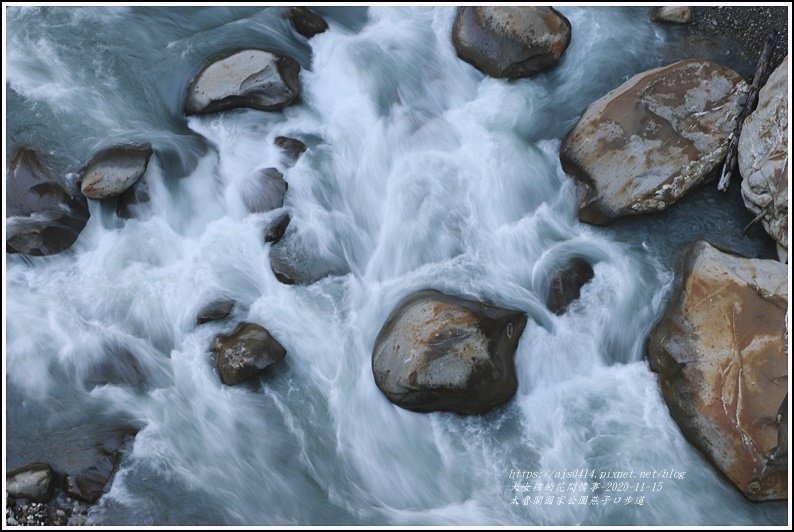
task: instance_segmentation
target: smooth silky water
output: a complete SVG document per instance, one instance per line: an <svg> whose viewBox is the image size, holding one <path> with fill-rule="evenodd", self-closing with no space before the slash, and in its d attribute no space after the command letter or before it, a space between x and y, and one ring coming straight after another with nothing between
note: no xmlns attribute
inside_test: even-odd
<svg viewBox="0 0 794 532"><path fill-rule="evenodd" d="M704 235L751 256L774 256L769 244L741 234L747 218L734 197L719 197L709 184L665 214L623 221L605 229L577 222L573 183L559 167L559 143L587 105L632 75L695 53L722 61L746 75L753 65L716 47L675 47L642 8L560 8L572 23L572 42L556 69L513 83L489 78L457 58L450 38L454 8L318 8L331 29L307 41L295 33L278 8L9 8L7 23L7 151L26 144L40 149L68 182L94 149L122 142L150 142L156 150L147 171L152 203L131 220L117 219L113 207L90 202L91 218L73 249L54 257L7 257L7 467L66 454L81 434L120 422L141 429L126 450L111 489L88 514L93 524L784 524L785 503L750 504L688 444L670 417L644 356L645 337L661 313L672 285L675 249ZM427 287L523 310L531 317L514 357L520 386L512 401L482 416L413 413L394 406L377 389L371 371L371 349L384 319L405 295ZM182 110L185 87L207 56L239 46L265 48L296 57L302 66L302 100L278 114L247 110L185 119ZM279 165L280 153L272 141L278 135L301 137L310 148L285 175L295 237L320 262L348 272L307 286L284 286L271 273L262 229L282 211L247 215L238 189L251 170ZM660 470L671 467L687 475L648 497L644 506L513 506L509 470ZM287 348L288 356L259 380L237 387L222 386L208 351L214 337L243 319L264 325ZM555 317L543 305L550 272L576 255L594 262L595 276L566 315ZM113 353L110 344L130 351L147 378L140 387L84 384L90 366ZM230 319L195 327L196 311L219 297L239 302Z"/></svg>

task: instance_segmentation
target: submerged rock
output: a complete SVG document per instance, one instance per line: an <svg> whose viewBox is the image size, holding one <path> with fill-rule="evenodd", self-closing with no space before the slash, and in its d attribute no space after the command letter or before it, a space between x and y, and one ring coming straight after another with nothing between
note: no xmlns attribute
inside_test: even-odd
<svg viewBox="0 0 794 532"><path fill-rule="evenodd" d="M116 213L119 218L126 219L135 218L136 212L143 206L149 203L151 199L149 188L149 182L144 176L120 195L117 202Z"/></svg>
<svg viewBox="0 0 794 532"><path fill-rule="evenodd" d="M89 368L84 382L90 387L105 385L124 385L138 387L146 380L146 373L136 357L130 350L123 346L107 346L105 357Z"/></svg>
<svg viewBox="0 0 794 532"><path fill-rule="evenodd" d="M305 241L297 235L297 231L292 229L293 225L288 225L286 234L271 246L269 258L271 270L280 282L286 284L309 285L331 275L346 275L350 271L348 266L337 260L330 260L325 256L321 255L316 248L317 243Z"/></svg>
<svg viewBox="0 0 794 532"><path fill-rule="evenodd" d="M297 32L305 37L310 38L317 34L324 32L328 29L328 24L323 18L307 7L290 7L287 12L287 16L292 23Z"/></svg>
<svg viewBox="0 0 794 532"><path fill-rule="evenodd" d="M577 181L580 220L601 225L617 217L662 210L676 201L691 188L711 177L726 155L729 137L732 132L747 85L737 73L710 61L690 59L638 74L590 105L561 145L562 168Z"/></svg>
<svg viewBox="0 0 794 532"><path fill-rule="evenodd" d="M546 303L550 311L558 315L564 314L570 304L579 298L582 287L594 278L594 273L592 265L586 260L579 258L574 258L566 265L562 269L555 271L547 292Z"/></svg>
<svg viewBox="0 0 794 532"><path fill-rule="evenodd" d="M45 502L49 500L52 494L54 485L54 474L50 465L42 462L35 462L6 473L6 491L9 497L18 498L23 498L38 502Z"/></svg>
<svg viewBox="0 0 794 532"><path fill-rule="evenodd" d="M246 49L227 53L214 60L204 67L189 85L185 107L185 113L189 115L211 113L238 108L250 108L265 111L275 111L280 110L294 102L300 92L300 66L294 59L262 50Z"/></svg>
<svg viewBox="0 0 794 532"><path fill-rule="evenodd" d="M464 414L479 414L507 401L514 395L517 385L513 359L519 339L526 324L526 315L519 311L500 308L430 290L424 290L407 297L392 311L377 337L372 353L372 368L376 384L391 402L406 409L418 411L449 411Z"/></svg>
<svg viewBox="0 0 794 532"><path fill-rule="evenodd" d="M65 492L71 497L80 501L93 504L106 492L121 460L121 450L128 440L134 436L135 430L127 429L112 434L104 442L91 462L79 470L73 471L66 475L65 484Z"/></svg>
<svg viewBox="0 0 794 532"><path fill-rule="evenodd" d="M6 249L8 253L20 253L38 256L57 254L71 247L86 224L90 215L85 198L70 193L54 179L52 170L43 163L36 152L23 147L16 153L6 180L6 198L7 232Z"/></svg>
<svg viewBox="0 0 794 532"><path fill-rule="evenodd" d="M551 7L498 7L494 6L480 7L458 7L453 29L453 43L459 57L490 76L500 78L518 78L530 76L556 64L571 40L571 26L568 20Z"/></svg>
<svg viewBox="0 0 794 532"><path fill-rule="evenodd" d="M282 207L288 186L283 178L283 174L274 168L266 168L254 172L242 187L241 194L246 208L250 213L265 212Z"/></svg>
<svg viewBox="0 0 794 532"><path fill-rule="evenodd" d="M275 145L283 151L283 161L286 167L292 167L306 150L307 148L306 144L299 140L294 138L279 136L274 139Z"/></svg>
<svg viewBox="0 0 794 532"><path fill-rule="evenodd" d="M698 241L687 250L677 280L681 284L672 297L662 318L651 333L648 343L648 358L652 370L658 373L663 396L674 419L688 440L696 447L752 501L787 499L787 456L782 455L779 446L784 428L778 414L788 390L786 323L788 299L786 266L776 261L743 258L721 252L704 241Z"/></svg>
<svg viewBox="0 0 794 532"><path fill-rule="evenodd" d="M151 146L145 146L118 146L103 150L96 154L81 172L81 190L84 196L93 199L106 199L118 197L137 182L145 174L152 151Z"/></svg>
<svg viewBox="0 0 794 532"><path fill-rule="evenodd" d="M789 186L787 174L788 166L788 58L786 57L779 67L773 72L759 93L757 109L745 120L739 141L738 158L740 172L743 177L741 188L744 202L748 209L757 215L764 211L762 222L767 232L777 243L781 260L787 260L788 192Z"/></svg>
<svg viewBox="0 0 794 532"><path fill-rule="evenodd" d="M661 7L657 7L652 10L651 19L655 22L670 23L685 24L690 22L692 17L692 9L688 6L663 6Z"/></svg>
<svg viewBox="0 0 794 532"><path fill-rule="evenodd" d="M234 308L236 303L232 300L218 300L212 302L200 310L196 320L196 324L199 325L212 321L216 321L224 319L230 315Z"/></svg>
<svg viewBox="0 0 794 532"><path fill-rule="evenodd" d="M222 382L228 385L235 385L243 382L253 377L267 367L283 359L286 355L286 349L264 328L254 323L241 323L234 331L227 335L220 335L216 338L213 348L217 358L217 363Z"/></svg>
<svg viewBox="0 0 794 532"><path fill-rule="evenodd" d="M265 243L275 243L281 240L286 231L291 219L289 213L283 213L272 221L265 230L265 235L264 237Z"/></svg>

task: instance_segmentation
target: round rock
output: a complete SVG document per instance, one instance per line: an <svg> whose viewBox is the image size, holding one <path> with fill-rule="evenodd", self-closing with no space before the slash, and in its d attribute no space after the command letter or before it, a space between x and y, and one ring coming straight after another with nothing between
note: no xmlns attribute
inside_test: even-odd
<svg viewBox="0 0 794 532"><path fill-rule="evenodd" d="M530 76L556 64L569 44L571 36L571 25L565 17L551 7L471 7L459 7L453 27L453 43L459 57L490 76L500 78L518 78Z"/></svg>
<svg viewBox="0 0 794 532"><path fill-rule="evenodd" d="M211 62L202 69L189 85L185 107L185 113L189 115L211 113L238 108L250 108L265 111L277 111L291 104L298 96L300 89L299 73L301 68L294 59L262 50L246 49L228 53Z"/></svg>
<svg viewBox="0 0 794 532"><path fill-rule="evenodd" d="M519 339L527 322L526 315L519 311L500 308L426 289L411 295L398 304L386 321L376 339L372 356L372 368L376 384L391 402L406 409L423 412L432 411L447 411L465 414L479 414L507 401L514 395L517 385L513 359Z"/></svg>
<svg viewBox="0 0 794 532"><path fill-rule="evenodd" d="M84 196L98 200L118 197L137 182L145 174L152 151L152 147L148 146L119 146L103 150L95 155L82 171L81 190Z"/></svg>
<svg viewBox="0 0 794 532"><path fill-rule="evenodd" d="M220 335L216 338L213 348L222 382L228 385L235 385L243 382L253 377L267 367L283 359L286 355L286 349L264 328L254 323L242 323L228 335Z"/></svg>

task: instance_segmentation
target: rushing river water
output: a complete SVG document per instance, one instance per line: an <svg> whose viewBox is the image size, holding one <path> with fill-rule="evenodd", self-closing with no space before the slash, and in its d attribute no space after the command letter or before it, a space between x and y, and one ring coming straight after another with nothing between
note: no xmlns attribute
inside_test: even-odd
<svg viewBox="0 0 794 532"><path fill-rule="evenodd" d="M666 213L599 228L577 222L572 183L559 167L559 142L588 104L633 74L696 53L719 60L746 75L753 66L737 54L695 39L682 46L647 18L647 9L560 8L572 23L572 41L559 66L545 74L513 82L490 79L457 57L450 39L454 8L319 8L331 29L307 41L295 33L277 8L12 8L7 15L7 154L23 143L43 150L68 180L96 147L126 141L149 141L155 150L147 175L152 203L132 220L118 220L112 207L91 201L91 219L72 250L51 257L7 257L7 467L38 459L66 463L87 433L122 423L140 429L125 453L111 489L89 513L92 523L116 524L784 524L785 503L750 504L687 443L671 419L643 355L646 335L661 313L672 282L673 250L701 235L750 255L774 256L768 244L741 234L747 215L732 197L718 197L710 184ZM482 416L410 413L389 403L375 385L371 370L371 346L386 316L404 296L427 287L523 310L531 317L515 354L519 391L509 403ZM207 56L238 46L266 48L295 57L302 65L302 101L278 114L247 110L185 119L182 110L185 87ZM241 182L253 169L281 164L273 139L280 135L302 138L310 148L284 175L290 186L285 200L298 240L319 261L350 272L306 286L281 285L270 270L261 231L281 211L248 215L237 193ZM673 468L686 474L638 503L599 506L515 504L510 470L551 471L579 468L638 472ZM213 338L244 319L264 325L287 347L288 357L255 382L231 388L221 384L208 352ZM550 271L573 255L594 261L595 277L568 313L558 318L545 309L543 288ZM91 366L121 350L132 355L146 380L138 386L84 384ZM239 302L230 320L195 326L196 310L222 296Z"/></svg>

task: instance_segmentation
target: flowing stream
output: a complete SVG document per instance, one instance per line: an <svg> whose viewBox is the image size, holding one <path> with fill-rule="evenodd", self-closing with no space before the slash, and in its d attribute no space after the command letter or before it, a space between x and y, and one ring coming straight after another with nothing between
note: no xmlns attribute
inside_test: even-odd
<svg viewBox="0 0 794 532"><path fill-rule="evenodd" d="M89 513L96 524L785 524L785 503L750 504L686 441L670 417L644 356L645 337L663 310L673 279L674 249L703 235L750 255L775 256L767 243L741 235L747 216L734 197L718 197L710 184L664 214L598 228L577 222L573 184L559 166L559 142L588 104L636 73L695 53L718 60L747 75L753 64L712 44L671 45L669 31L649 22L646 8L559 8L572 24L572 41L559 66L537 77L511 82L489 78L457 58L450 38L454 8L317 8L331 28L308 41L295 33L278 8L140 8L9 8L7 24L7 146L9 160L18 145L32 145L45 152L67 181L96 148L122 142L150 142L156 150L147 171L152 203L130 220L118 219L112 206L90 202L91 218L72 250L48 257L7 256L7 468L38 459L67 461L86 434L117 423L137 427L108 493ZM372 344L385 318L403 297L426 287L523 310L531 317L515 354L519 391L509 403L482 416L410 413L389 403L376 387L371 370ZM239 46L265 48L295 57L302 65L302 101L278 113L242 110L186 119L182 112L185 87L207 56ZM551 471L578 469L634 471L673 469L686 474L638 505L514 505L510 470ZM222 386L208 351L214 337L242 320L263 324L288 350L288 356L260 379L237 387ZM281 284L271 271L262 229L288 209L297 240L315 260L347 272L304 287ZM549 273L575 255L594 262L595 277L566 315L557 317L544 308ZM280 167L289 186L283 210L248 215L238 193L242 182L254 169ZM140 386L85 384L90 368L120 351L132 356L145 379ZM221 297L239 302L229 320L195 326L197 309ZM310 147L294 167L284 170L274 138L281 135L300 138Z"/></svg>

